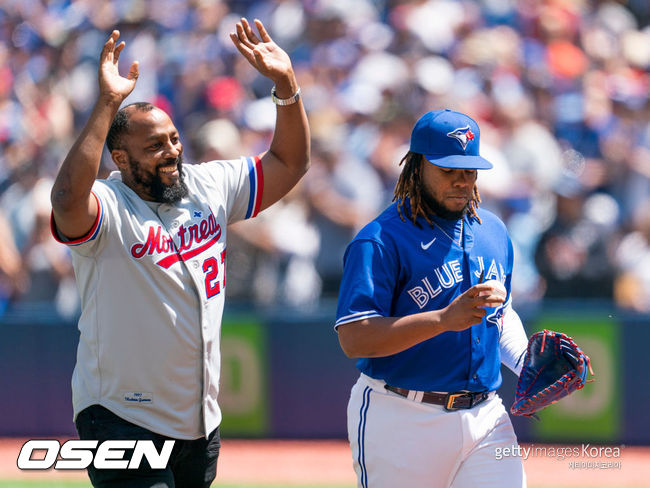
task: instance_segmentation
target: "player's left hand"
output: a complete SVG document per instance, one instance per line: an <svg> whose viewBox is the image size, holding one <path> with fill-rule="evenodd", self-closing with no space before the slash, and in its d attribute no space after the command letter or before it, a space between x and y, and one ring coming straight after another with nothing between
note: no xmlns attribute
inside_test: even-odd
<svg viewBox="0 0 650 488"><path fill-rule="evenodd" d="M270 37L261 21L257 19L253 20L259 33L259 38L254 32L247 19L243 18L236 25L236 33L230 33L231 39L239 51L248 61L253 66L263 75L269 78L277 84L281 81L293 76L293 69L289 55L276 44Z"/></svg>

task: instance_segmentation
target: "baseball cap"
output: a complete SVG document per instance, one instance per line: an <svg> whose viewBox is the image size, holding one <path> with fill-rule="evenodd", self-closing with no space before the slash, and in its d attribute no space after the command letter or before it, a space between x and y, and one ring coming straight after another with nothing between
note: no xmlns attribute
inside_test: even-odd
<svg viewBox="0 0 650 488"><path fill-rule="evenodd" d="M410 151L416 153L423 154L426 159L433 164L441 167L455 169L489 169L493 167L491 163L479 155L479 147L480 131L476 122L467 115L448 109L428 112L417 121L412 131L410 146Z"/></svg>

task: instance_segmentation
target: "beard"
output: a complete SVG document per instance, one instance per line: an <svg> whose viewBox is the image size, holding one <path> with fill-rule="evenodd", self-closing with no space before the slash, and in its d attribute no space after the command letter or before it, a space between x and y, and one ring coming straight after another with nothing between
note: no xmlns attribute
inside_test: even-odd
<svg viewBox="0 0 650 488"><path fill-rule="evenodd" d="M433 196L424 188L421 197L424 202L435 215L447 220L457 220L463 218L469 210L470 202L468 201L462 209L457 211L451 210Z"/></svg>
<svg viewBox="0 0 650 488"><path fill-rule="evenodd" d="M188 188L184 180L184 173L182 167L182 155L175 159L170 159L159 164L156 168L156 172L152 174L145 172L139 162L129 156L129 163L133 180L136 186L156 202L171 204L176 203L189 194ZM169 185L163 182L158 171L159 168L172 164L176 164L179 172L179 178L176 182Z"/></svg>

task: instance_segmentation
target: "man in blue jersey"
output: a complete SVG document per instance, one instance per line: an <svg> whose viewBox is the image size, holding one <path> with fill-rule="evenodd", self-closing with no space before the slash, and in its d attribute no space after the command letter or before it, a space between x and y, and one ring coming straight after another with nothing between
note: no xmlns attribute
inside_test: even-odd
<svg viewBox="0 0 650 488"><path fill-rule="evenodd" d="M495 391L501 385L500 362L519 374L527 339L520 320L511 306L510 289L514 251L505 226L494 214L479 208L480 197L476 184L478 170L490 169L493 165L479 155L479 128L473 118L447 109L425 113L414 126L409 151L401 162L404 166L396 187L394 203L360 231L347 248L344 259L344 273L340 289L336 326L341 346L348 357L355 357L361 376L352 390L348 410L348 431L359 487L521 487L526 485L521 457L496 457L496 448L517 448L517 441L508 415Z"/></svg>

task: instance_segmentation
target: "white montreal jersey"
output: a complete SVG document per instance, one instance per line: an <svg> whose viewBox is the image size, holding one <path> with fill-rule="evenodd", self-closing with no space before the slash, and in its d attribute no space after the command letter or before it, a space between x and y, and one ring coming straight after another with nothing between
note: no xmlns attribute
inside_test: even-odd
<svg viewBox="0 0 650 488"><path fill-rule="evenodd" d="M443 309L457 297L479 281L482 274L484 281L492 279L502 281L507 291L506 303L489 309L481 323L460 332L448 331L396 354L385 357L359 359L356 366L362 373L396 387L422 391L453 392L465 390L476 392L496 390L501 384L499 342L503 324L503 312L510 300L510 287L513 259L513 247L504 225L493 213L479 209L480 224L476 219L466 216L463 221L462 247L458 245L460 222L434 218L436 225L433 229L422 217L418 218L419 228L409 220L402 221L394 203L360 231L347 248L344 258L344 271L339 296L336 326L372 317L400 317L422 312Z"/></svg>
<svg viewBox="0 0 650 488"><path fill-rule="evenodd" d="M220 424L221 414L217 401L220 372L220 332L225 293L226 225L257 215L264 187L260 158L237 159L182 166L190 195L174 205L145 202L122 182L119 172L113 172L108 179L95 181L92 192L99 205L97 221L85 237L64 243L70 246L82 307L79 328L81 333L72 381L74 416L89 405L100 404L126 420L163 435L179 439L195 439L209 434ZM53 234L58 237L53 220Z"/></svg>

